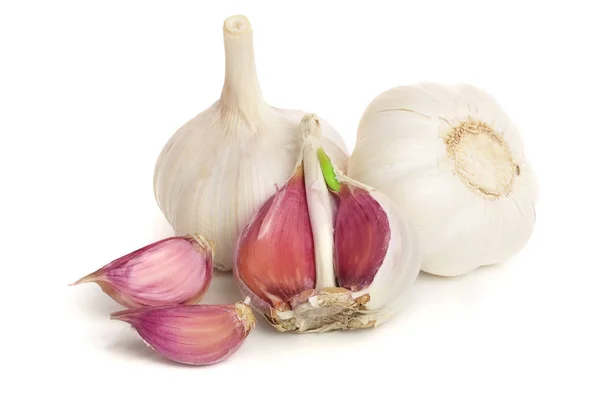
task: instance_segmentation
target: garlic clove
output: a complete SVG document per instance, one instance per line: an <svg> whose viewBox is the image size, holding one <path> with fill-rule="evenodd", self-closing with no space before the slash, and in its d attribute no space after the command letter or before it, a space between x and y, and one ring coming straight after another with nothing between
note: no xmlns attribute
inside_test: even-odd
<svg viewBox="0 0 600 400"><path fill-rule="evenodd" d="M245 287L253 294L277 309L285 309L290 298L307 289L315 288L315 270L314 249L304 181L303 167L299 166L290 180L265 203L240 236L236 254L237 276L245 283Z"/></svg>
<svg viewBox="0 0 600 400"><path fill-rule="evenodd" d="M150 347L165 357L179 363L194 365L207 365L216 363L227 358L237 351L254 327L255 319L249 305L243 302L230 305L181 305L139 308L121 311L111 314L111 319L119 320L130 324Z"/></svg>
<svg viewBox="0 0 600 400"><path fill-rule="evenodd" d="M360 188L369 194L380 209L384 211L387 217L390 234L386 254L374 277L368 288L354 293L355 297L368 293L369 299L364 305L366 310L377 310L378 314L376 324L379 325L399 312L407 302L413 285L419 273L421 265L421 254L420 245L414 234L414 229L394 202L386 195L368 186L353 180L344 175L340 172L338 179L343 183Z"/></svg>
<svg viewBox="0 0 600 400"><path fill-rule="evenodd" d="M391 198L369 186L350 178L332 164L329 158L321 156L324 175L335 175L324 179L337 182L335 186L327 185L339 198L335 226L335 264L336 274L339 285L352 291L354 297L361 307L370 312L375 311L377 317L368 320L375 325L381 324L398 312L405 305L413 284L419 273L422 259L419 242L414 238L414 229L402 214Z"/></svg>
<svg viewBox="0 0 600 400"><path fill-rule="evenodd" d="M206 292L212 279L213 269L213 257L214 245L198 234L181 237L172 237L152 243L117 259L72 284L77 285L83 283L96 283L108 295L120 304L126 307L131 308L177 304L191 304L199 302Z"/></svg>
<svg viewBox="0 0 600 400"><path fill-rule="evenodd" d="M387 254L391 235L387 214L369 193L364 189L345 186L340 190L340 203L338 209L334 234L336 276L341 286L356 292L368 287L372 282Z"/></svg>

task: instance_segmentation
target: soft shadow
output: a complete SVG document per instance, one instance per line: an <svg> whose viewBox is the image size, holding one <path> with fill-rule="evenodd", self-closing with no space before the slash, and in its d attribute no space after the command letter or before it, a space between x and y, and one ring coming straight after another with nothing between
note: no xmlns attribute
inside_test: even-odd
<svg viewBox="0 0 600 400"><path fill-rule="evenodd" d="M213 278L208 290L201 302L203 304L232 304L244 300L244 297L237 287L231 272L220 272L216 270L213 273Z"/></svg>
<svg viewBox="0 0 600 400"><path fill-rule="evenodd" d="M423 271L420 271L417 281L419 283L428 282L426 283L449 284L456 282L462 282L471 280L485 276L497 270L506 268L507 263L501 263L497 264L483 265L467 273L456 276L443 276L431 274Z"/></svg>
<svg viewBox="0 0 600 400"><path fill-rule="evenodd" d="M164 365L173 366L185 366L187 365L177 363L161 355L149 346L140 338L133 335L118 335L118 337L114 339L112 343L108 344L105 348L107 351L112 352L126 358L159 363Z"/></svg>
<svg viewBox="0 0 600 400"><path fill-rule="evenodd" d="M118 334L108 345L104 346L105 350L121 357L136 361L155 363L165 366L175 368L194 368L211 367L211 365L195 365L176 362L160 354L142 340L132 328L127 334ZM227 361L222 359L221 363Z"/></svg>
<svg viewBox="0 0 600 400"><path fill-rule="evenodd" d="M70 294L73 298L68 302L76 305L74 306L84 315L105 320L106 320L111 313L122 309L122 307L102 291L99 286L94 283L85 283L68 289L74 293Z"/></svg>
<svg viewBox="0 0 600 400"><path fill-rule="evenodd" d="M437 282L442 284L446 284L448 282L453 280L456 281L460 280L465 277L463 275L450 277L431 274L423 271L420 271L418 276L417 278L417 282Z"/></svg>
<svg viewBox="0 0 600 400"><path fill-rule="evenodd" d="M163 214L159 210L153 215L152 226L152 236L155 240L159 240L173 236L174 236L174 231Z"/></svg>

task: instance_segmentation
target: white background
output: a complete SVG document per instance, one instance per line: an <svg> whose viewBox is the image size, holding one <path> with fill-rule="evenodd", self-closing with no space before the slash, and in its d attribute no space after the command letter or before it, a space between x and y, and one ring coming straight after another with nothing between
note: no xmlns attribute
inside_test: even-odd
<svg viewBox="0 0 600 400"><path fill-rule="evenodd" d="M599 399L599 269L600 79L598 12L592 2L372 1L360 2L311 2L190 1L2 2L0 9L0 121L2 298L0 398L104 398L278 398L426 398L491 399L544 398ZM461 278L445 279L420 274L409 310L376 330L313 335L280 334L261 321L240 350L225 362L204 369L170 364L144 345L126 324L108 320L108 314L121 308L92 284L69 288L67 284L123 254L172 233L153 199L152 174L157 154L175 129L219 98L223 77L222 23L228 15L246 14L253 24L258 72L265 98L275 106L313 111L336 126L353 149L357 122L372 97L393 86L427 81L474 84L493 94L520 128L528 156L539 175L540 189L536 230L526 249L506 265L478 270ZM208 303L239 301L230 276L218 276L204 301Z"/></svg>

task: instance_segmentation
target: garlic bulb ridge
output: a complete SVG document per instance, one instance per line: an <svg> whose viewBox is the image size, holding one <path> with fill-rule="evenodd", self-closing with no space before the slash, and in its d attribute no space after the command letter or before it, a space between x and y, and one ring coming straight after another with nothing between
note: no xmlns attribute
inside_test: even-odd
<svg viewBox="0 0 600 400"><path fill-rule="evenodd" d="M281 331L304 332L321 332L338 329L353 329L373 327L384 322L398 311L404 303L420 268L420 253L408 225L393 202L383 194L361 183L348 178L331 160L322 145L321 123L315 115L307 114L299 124L299 136L303 138L302 150L292 176L258 211L243 231L236 246L234 276L243 294L251 298L251 305L265 316L270 323Z"/></svg>
<svg viewBox="0 0 600 400"><path fill-rule="evenodd" d="M518 130L498 104L489 94L468 85L445 86L435 83L392 88L376 97L365 110L359 125L356 146L349 161L348 174L386 194L406 212L406 216L417 231L423 254L423 271L441 276L454 276L464 274L481 266L503 263L524 247L532 233L535 220L535 205L537 194L537 182L531 166L525 157L523 144Z"/></svg>
<svg viewBox="0 0 600 400"><path fill-rule="evenodd" d="M182 235L200 232L209 240L215 242L215 267L222 270L232 270L235 243L240 233L260 207L275 193L277 186L283 186L291 174L301 148L296 128L305 112L272 107L264 101L257 76L253 48L253 30L247 18L238 14L224 21L223 31L225 54L225 78L221 95L218 101L183 125L168 141L157 159L154 175L154 190L157 203L176 233ZM349 153L340 135L327 122L321 121L323 130L323 147L339 167L345 172Z"/></svg>

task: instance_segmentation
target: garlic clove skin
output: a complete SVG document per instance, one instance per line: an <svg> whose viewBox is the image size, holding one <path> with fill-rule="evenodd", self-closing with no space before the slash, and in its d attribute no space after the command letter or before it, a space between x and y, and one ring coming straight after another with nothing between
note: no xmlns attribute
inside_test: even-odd
<svg viewBox="0 0 600 400"><path fill-rule="evenodd" d="M214 245L198 234L182 237L172 237L152 243L117 259L72 284L77 285L84 283L96 283L109 296L121 305L130 308L179 304L191 304L199 302L205 294L212 279Z"/></svg>
<svg viewBox="0 0 600 400"><path fill-rule="evenodd" d="M249 305L243 302L230 305L182 305L155 307L148 307L121 311L112 314L111 319L119 320L130 324L147 344L161 355L176 362L191 365L209 365L225 360L238 350L255 325L255 319Z"/></svg>
<svg viewBox="0 0 600 400"><path fill-rule="evenodd" d="M253 305L276 329L286 332L325 332L331 330L369 328L384 322L400 310L409 294L411 286L420 270L420 259L418 249L411 236L411 231L392 201L374 189L348 178L332 161L320 145L321 132L319 120L314 114L307 114L300 123L299 132L303 139L303 151L296 165L304 174L296 173L290 178L288 185L298 186L299 175L304 178L306 201L282 201L276 208L269 202L245 230L254 234L241 236L237 248L234 275L242 292L253 298ZM302 252L295 252L285 234L290 230L300 229L295 235L312 241L312 246L306 246ZM256 285L256 281L269 282L271 293L286 289L285 296L274 298ZM258 242L258 230L265 228L265 240L250 259L247 248ZM306 285L289 286L288 270L291 265L298 274L294 282L302 282L301 277L306 274ZM279 216L281 223L265 223L268 213Z"/></svg>
<svg viewBox="0 0 600 400"><path fill-rule="evenodd" d="M535 205L537 198L537 179L525 155L520 133L494 98L487 93L468 85L445 86L434 83L393 88L377 96L366 109L359 125L356 147L349 161L348 173L350 177L373 187L390 197L397 204L416 231L422 252L423 261L422 270L435 275L456 276L467 273L481 266L498 264L507 261L524 247L532 234L535 221Z"/></svg>
<svg viewBox="0 0 600 400"><path fill-rule="evenodd" d="M340 286L352 291L357 292L369 287L383 262L388 252L391 236L388 215L368 191L358 188L349 187L344 185L340 192L340 203L337 214L334 239L335 271Z"/></svg>
<svg viewBox="0 0 600 400"><path fill-rule="evenodd" d="M257 75L253 45L253 30L247 17L236 15L224 21L223 32L225 55L225 77L220 99L179 128L167 142L157 160L154 173L154 191L157 203L178 236L200 231L208 239L218 243L215 255L215 267L224 271L232 270L236 242L242 231L265 202L276 193L276 187L282 187L294 172L298 156L301 151L301 139L297 133L298 122L304 114L302 111L281 109L268 105L263 98ZM322 120L324 148L341 169L346 170L348 152L343 139L331 125Z"/></svg>
<svg viewBox="0 0 600 400"><path fill-rule="evenodd" d="M373 218L382 219L381 212L387 217L387 227L389 231L382 229L386 234L380 240L389 239L384 258L372 256L369 260L371 268L377 270L371 281L364 278L372 276L364 266L362 279L355 280L364 284L369 281L368 287L353 293L354 297L368 295L369 299L364 305L366 311L377 311L377 319L374 326L380 325L399 312L407 303L412 291L412 287L420 271L422 260L421 256L420 245L414 233L414 229L400 211L395 203L386 195L364 184L351 179L338 171L338 179L342 184L359 189L364 197L367 192L372 198L371 207L363 207L364 212L372 210L369 224L376 225L382 222L374 223ZM369 248L371 254L379 255L380 249L372 244L375 251ZM341 271L346 267L340 260L337 269ZM346 201L361 201L354 200L354 196L348 196ZM343 214L338 217L339 222L346 218ZM374 238L378 234L372 233L368 239ZM358 236L365 235L359 228ZM347 251L352 252L352 248L347 246ZM341 253L337 248L336 242L336 253Z"/></svg>
<svg viewBox="0 0 600 400"><path fill-rule="evenodd" d="M249 292L269 303L271 307L282 310L286 309L288 301L298 293L315 287L315 265L313 241L304 182L303 169L300 165L285 186L266 202L241 235L236 252L236 277L242 281Z"/></svg>
<svg viewBox="0 0 600 400"><path fill-rule="evenodd" d="M399 312L406 304L412 292L412 287L420 271L422 262L420 245L414 233L414 229L391 198L371 187L350 178L334 166L336 178L340 185L340 203L336 219L335 251L336 257L336 276L341 286L351 290L354 298L368 296L363 305L364 310L376 312L373 326L378 326Z"/></svg>

